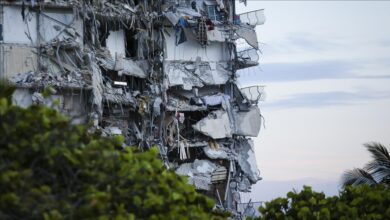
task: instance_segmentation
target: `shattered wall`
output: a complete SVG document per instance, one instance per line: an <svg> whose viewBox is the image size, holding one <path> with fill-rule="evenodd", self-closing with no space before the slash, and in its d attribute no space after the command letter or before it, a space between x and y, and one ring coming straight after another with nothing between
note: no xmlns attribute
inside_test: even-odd
<svg viewBox="0 0 390 220"><path fill-rule="evenodd" d="M240 202L240 192L249 192L252 184L261 179L255 160L253 143L249 137L256 137L260 130L262 119L257 103L263 93L250 87L240 90L236 84L237 70L258 64L258 45L255 26L265 23L262 9L239 16L235 12L235 0L168 0L162 1L134 0L102 1L62 0L42 1L0 1L0 63L0 76L11 80L19 87L14 96L14 103L24 107L34 104L43 104L59 110L70 117L74 123L91 123L105 135L124 135L127 145L146 149L156 145L160 150L160 155L167 168L188 177L190 183L201 192L215 199L218 208L229 210L238 215L237 206ZM243 39L247 44L245 48L236 46L239 39ZM52 95L44 98L42 92L49 87Z"/></svg>

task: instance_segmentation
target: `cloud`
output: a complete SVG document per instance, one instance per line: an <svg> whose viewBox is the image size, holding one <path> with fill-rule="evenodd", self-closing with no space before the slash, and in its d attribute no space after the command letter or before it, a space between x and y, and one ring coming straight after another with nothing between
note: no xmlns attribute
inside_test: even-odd
<svg viewBox="0 0 390 220"><path fill-rule="evenodd" d="M266 82L297 81L308 80L326 79L345 78L351 76L350 72L354 67L354 65L349 63L337 61L315 61L317 62L295 63L276 63L260 64L260 66L241 71L239 71L240 77L240 82L244 83L247 82L259 81Z"/></svg>
<svg viewBox="0 0 390 220"><path fill-rule="evenodd" d="M277 40L272 40L266 43L267 46L265 48L267 53L280 53L304 51L309 52L322 52L327 50L331 50L338 49L343 46L336 42L329 39L325 39L321 36L316 36L310 33L300 32L295 33L290 33L286 35L281 39Z"/></svg>
<svg viewBox="0 0 390 220"><path fill-rule="evenodd" d="M305 51L312 50L317 51L328 50L341 45L338 44L329 40L325 40L315 36L309 33L292 33L287 37L286 41L282 42L282 45L278 45L281 46L291 47L296 49L307 50Z"/></svg>
<svg viewBox="0 0 390 220"><path fill-rule="evenodd" d="M388 40L385 40L379 41L379 46L386 47L390 47L390 40L386 39Z"/></svg>
<svg viewBox="0 0 390 220"><path fill-rule="evenodd" d="M357 70L362 69L363 65L359 62L337 61L311 61L313 62L287 63L266 63L259 66L238 71L240 77L239 82L243 84L250 84L254 82L275 82L298 81L313 80L330 79L373 78L390 78L390 74L384 74L356 75Z"/></svg>
<svg viewBox="0 0 390 220"><path fill-rule="evenodd" d="M377 91L365 89L361 89L354 92L339 91L308 93L297 94L289 96L288 97L277 101L264 103L264 106L274 108L292 108L309 107L314 108L319 107L341 105L350 105L362 103L373 100L388 99L390 98L390 91Z"/></svg>

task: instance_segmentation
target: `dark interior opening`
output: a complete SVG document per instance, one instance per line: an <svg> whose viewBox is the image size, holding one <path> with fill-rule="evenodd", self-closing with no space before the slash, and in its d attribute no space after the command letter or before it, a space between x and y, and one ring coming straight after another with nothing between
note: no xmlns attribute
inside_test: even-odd
<svg viewBox="0 0 390 220"><path fill-rule="evenodd" d="M136 38L136 34L135 30L126 30L125 35L126 40L125 43L126 49L125 47L126 53L126 57L132 58L136 58L137 57L138 41Z"/></svg>

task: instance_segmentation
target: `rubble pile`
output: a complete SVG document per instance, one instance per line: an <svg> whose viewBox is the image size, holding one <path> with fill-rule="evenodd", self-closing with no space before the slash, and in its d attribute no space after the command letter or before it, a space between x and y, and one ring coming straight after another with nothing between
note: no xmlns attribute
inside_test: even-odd
<svg viewBox="0 0 390 220"><path fill-rule="evenodd" d="M69 116L75 124L91 122L106 135L124 135L127 145L146 149L156 145L160 149L161 157L167 168L174 170L181 175L188 176L189 182L201 192L215 199L218 208L232 211L239 216L237 205L240 201L240 192L249 192L252 185L261 179L255 160L253 143L249 137L257 137L263 120L257 103L262 97L262 88L258 86L239 89L236 83L238 70L258 65L258 44L255 26L263 24L265 20L263 10L236 15L234 0L89 0L57 0L29 1L16 0L12 1L0 1L0 67L0 76L10 79L19 87L14 96L14 103L24 107L34 104L49 104L59 99L58 109ZM50 98L44 98L40 93L49 86L56 90ZM246 47L237 47L237 40L245 41Z"/></svg>

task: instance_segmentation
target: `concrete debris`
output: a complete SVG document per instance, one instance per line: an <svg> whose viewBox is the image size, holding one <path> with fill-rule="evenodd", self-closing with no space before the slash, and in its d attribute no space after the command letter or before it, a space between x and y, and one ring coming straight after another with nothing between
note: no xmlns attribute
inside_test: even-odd
<svg viewBox="0 0 390 220"><path fill-rule="evenodd" d="M43 104L44 104L44 98L42 94L37 92L34 92L32 96L32 103L36 105Z"/></svg>
<svg viewBox="0 0 390 220"><path fill-rule="evenodd" d="M85 79L81 73L75 72L71 72L63 74L60 73L56 74L52 74L44 72L28 72L24 73L19 73L10 78L11 81L18 85L22 87L41 87L54 86L58 88L69 88L90 89L91 85L87 83Z"/></svg>
<svg viewBox="0 0 390 220"><path fill-rule="evenodd" d="M90 130L100 130L104 136L124 135L126 145L134 146L145 150L157 145L162 160L167 168L172 169L177 173L188 177L189 181L199 191L213 198L222 209L231 211L238 219L240 214L237 208L240 201L240 192L250 192L252 184L261 179L258 172L252 142L245 137L256 137L260 130L262 117L257 104L264 92L257 86L239 89L237 85L237 70L258 65L258 40L254 27L265 22L263 10L252 11L238 16L235 11L235 1L221 0L184 0L150 1L146 0L88 1L74 0L32 1L24 8L21 0L9 1L0 1L0 77L8 79L16 85L17 89L13 95L13 103L25 107L37 104L57 109L70 118L73 124L88 123L94 126ZM237 39L244 39L247 43L246 47L237 46ZM49 88L53 90L49 96L43 96L43 91Z"/></svg>
<svg viewBox="0 0 390 220"><path fill-rule="evenodd" d="M188 176L189 182L189 184L193 185L198 189L206 190L210 190L211 185L212 181L212 176L214 176L214 181L220 180L218 179L221 178L216 176L220 175L221 170L220 167L208 160L202 160L194 159L196 160L192 163L186 163L182 164L177 168L175 172L180 175ZM222 171L223 173L223 169L222 167ZM225 170L226 172L226 167Z"/></svg>
<svg viewBox="0 0 390 220"><path fill-rule="evenodd" d="M231 128L231 124L229 120L229 117L227 112L222 110L219 110L212 112L205 118L201 120L192 126L195 130L214 139L230 138L231 137L233 132Z"/></svg>
<svg viewBox="0 0 390 220"><path fill-rule="evenodd" d="M200 160L196 159L192 165L193 169L195 169L196 173L209 174L210 174L216 170L217 166L210 161L206 160Z"/></svg>
<svg viewBox="0 0 390 220"><path fill-rule="evenodd" d="M165 72L167 76L169 83L170 87L181 85L184 90L190 90L194 87L202 87L208 85L221 85L226 83L229 79L231 75L226 69L228 64L221 62L217 63L213 62L200 62L165 62Z"/></svg>
<svg viewBox="0 0 390 220"><path fill-rule="evenodd" d="M166 108L169 111L175 111L176 109L180 111L203 111L207 110L207 107L205 106L193 105L188 101L176 98L172 96L168 98L168 100Z"/></svg>
<svg viewBox="0 0 390 220"><path fill-rule="evenodd" d="M122 131L117 127L106 127L105 130L109 135L122 135Z"/></svg>
<svg viewBox="0 0 390 220"><path fill-rule="evenodd" d="M114 60L108 57L97 57L98 62L100 66L107 70L109 70L116 71L119 76L125 75L138 77L141 78L146 78L147 76L144 70L134 61L130 59L126 58L120 57Z"/></svg>
<svg viewBox="0 0 390 220"><path fill-rule="evenodd" d="M233 136L233 134L237 135L255 137L257 136L260 130L261 124L261 116L259 108L257 106L253 106L246 112L242 111L238 111L230 112L232 111L219 110L212 112L206 117L196 123L192 126L195 130L200 132L214 139L228 138ZM215 104L220 102L212 102L212 104Z"/></svg>
<svg viewBox="0 0 390 220"><path fill-rule="evenodd" d="M254 48L239 48L241 49L237 51L238 67L239 68L241 69L251 67L258 65L259 56L258 51Z"/></svg>
<svg viewBox="0 0 390 220"><path fill-rule="evenodd" d="M251 46L257 50L260 48L258 46L257 35L254 29L250 27L242 25L236 31L237 35L242 38Z"/></svg>
<svg viewBox="0 0 390 220"><path fill-rule="evenodd" d="M236 150L238 157L238 163L240 167L243 172L248 178L252 183L256 183L259 180L261 180L257 166L254 149L253 146L253 141L249 139L238 139L236 143Z"/></svg>
<svg viewBox="0 0 390 220"><path fill-rule="evenodd" d="M109 83L105 83L107 84L103 84L103 94L102 92L103 97L103 101L106 102L119 104L126 105L135 105L137 101L129 91L123 88L115 88Z"/></svg>
<svg viewBox="0 0 390 220"><path fill-rule="evenodd" d="M223 147L219 147L219 145L217 142L210 141L209 144L209 146L203 148L205 155L211 159L230 159L234 158L234 154L232 153L230 149ZM216 147L217 145L218 147Z"/></svg>
<svg viewBox="0 0 390 220"><path fill-rule="evenodd" d="M102 75L99 67L97 64L93 64L92 67L92 103L94 111L100 116L102 116L103 112L102 106L103 94L103 84Z"/></svg>
<svg viewBox="0 0 390 220"><path fill-rule="evenodd" d="M246 136L255 137L259 134L262 122L259 108L257 106L253 106L247 112L239 111L234 113L235 129L235 130L234 134L239 135Z"/></svg>
<svg viewBox="0 0 390 220"><path fill-rule="evenodd" d="M230 97L228 95L222 94L217 94L213 95L209 95L202 97L203 102L208 106L215 106L220 105L224 103L229 101Z"/></svg>
<svg viewBox="0 0 390 220"><path fill-rule="evenodd" d="M251 188L251 183L247 177L246 176L242 176L241 179L242 180L238 183L238 187L239 191L244 192L250 192Z"/></svg>

